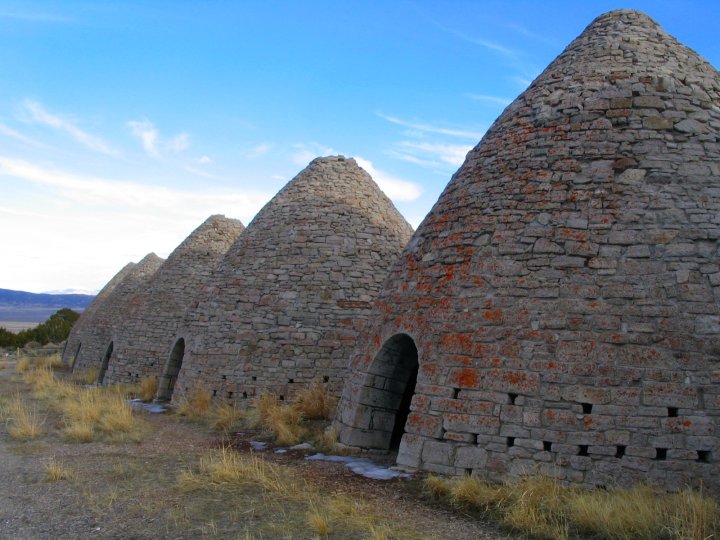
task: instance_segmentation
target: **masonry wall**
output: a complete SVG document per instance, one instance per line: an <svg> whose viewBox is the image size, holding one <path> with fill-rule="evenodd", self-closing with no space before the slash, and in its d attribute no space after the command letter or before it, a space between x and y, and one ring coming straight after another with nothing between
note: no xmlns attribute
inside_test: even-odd
<svg viewBox="0 0 720 540"><path fill-rule="evenodd" d="M140 295L132 316L125 319L115 332L113 360L109 365L105 380L109 383L133 383L147 376L160 376L170 354L176 334L188 308L192 307L195 297L207 282L212 272L233 243L245 228L239 221L220 215L212 215L183 241L152 276L147 285L148 294Z"/></svg>
<svg viewBox="0 0 720 540"><path fill-rule="evenodd" d="M125 321L129 320L135 315L137 308L144 303L143 296L148 293L148 284L152 276L162 264L163 260L151 252L129 270L122 280L110 291L104 302L98 306L86 331L82 336L82 344L75 360L74 371L82 371L92 369L102 370L103 363L106 358L111 342L114 350L117 333L122 327ZM113 359L112 354L107 359L111 363Z"/></svg>
<svg viewBox="0 0 720 540"><path fill-rule="evenodd" d="M89 306L83 311L73 327L69 335L64 349L62 358L63 364L73 369L75 361L84 340L91 328L97 312L106 301L117 285L122 282L136 264L131 262L124 266L100 291L95 297Z"/></svg>
<svg viewBox="0 0 720 540"><path fill-rule="evenodd" d="M457 172L391 272L358 347L337 417L342 442L355 446L388 449L402 393L411 389L412 351L416 349L417 384L397 457L400 464L451 474L473 473L497 481L536 471L589 487L652 481L671 490L687 484L720 490L718 471L720 396L720 80L715 69L641 13L622 9L599 17L506 109Z"/></svg>
<svg viewBox="0 0 720 540"><path fill-rule="evenodd" d="M341 157L317 158L266 205L238 239L212 277L196 308L188 311L188 319L177 337L185 339L186 347L174 395L196 387L211 390L214 396L243 403L264 390L286 398L311 381L319 381L338 394L347 371L348 358L389 267L396 259L412 233L411 228L366 172L352 160Z"/></svg>

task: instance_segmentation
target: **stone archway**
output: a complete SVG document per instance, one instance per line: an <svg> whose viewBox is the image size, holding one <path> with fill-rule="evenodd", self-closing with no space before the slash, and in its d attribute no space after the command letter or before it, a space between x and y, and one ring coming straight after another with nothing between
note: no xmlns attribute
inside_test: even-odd
<svg viewBox="0 0 720 540"><path fill-rule="evenodd" d="M104 356L98 377L98 384L101 385L103 384L103 381L108 368L109 362L112 355L115 342L111 341L108 347Z"/></svg>
<svg viewBox="0 0 720 540"><path fill-rule="evenodd" d="M360 400L362 413L370 415L368 429L356 434L356 441L360 442L360 446L389 451L398 450L404 432L416 383L419 366L417 348L412 338L406 334L396 334L386 341L371 363L366 384L362 391Z"/></svg>
<svg viewBox="0 0 720 540"><path fill-rule="evenodd" d="M175 383L181 368L185 350L185 341L183 337L176 341L162 375L159 381L157 396L155 401L162 402L167 402L171 400Z"/></svg>
<svg viewBox="0 0 720 540"><path fill-rule="evenodd" d="M74 370L75 365L80 352L82 346L82 342L81 341L78 345L73 357L70 367L71 374Z"/></svg>

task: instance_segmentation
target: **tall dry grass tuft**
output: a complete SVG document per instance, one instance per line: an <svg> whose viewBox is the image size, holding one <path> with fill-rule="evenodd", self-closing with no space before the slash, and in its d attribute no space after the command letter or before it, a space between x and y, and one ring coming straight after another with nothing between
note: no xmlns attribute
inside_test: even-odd
<svg viewBox="0 0 720 540"><path fill-rule="evenodd" d="M87 385L96 384L98 381L99 374L99 370L93 367L85 370L73 372L72 377L72 381L78 384L83 384Z"/></svg>
<svg viewBox="0 0 720 540"><path fill-rule="evenodd" d="M301 411L293 404L283 404L270 394L263 393L254 400L248 419L251 426L262 430L274 438L277 443L284 445L293 445L299 443L308 431L303 424L304 417Z"/></svg>
<svg viewBox="0 0 720 540"><path fill-rule="evenodd" d="M63 366L62 359L59 353L56 353L51 355L43 357L37 362L38 367L50 369L58 369Z"/></svg>
<svg viewBox="0 0 720 540"><path fill-rule="evenodd" d="M330 521L326 511L320 503L312 502L307 513L307 523L314 532L321 537L327 537L331 531Z"/></svg>
<svg viewBox="0 0 720 540"><path fill-rule="evenodd" d="M141 380L138 386L138 395L140 399L144 402L148 402L152 401L155 397L157 393L159 382L158 378L155 376L149 376L151 377L146 377Z"/></svg>
<svg viewBox="0 0 720 540"><path fill-rule="evenodd" d="M191 390L189 396L182 398L179 403L176 409L176 413L187 418L188 420L197 421L202 421L207 420L211 411L212 399L209 391L197 388Z"/></svg>
<svg viewBox="0 0 720 540"><path fill-rule="evenodd" d="M24 356L19 356L16 362L15 367L15 372L19 375L23 375L30 367L30 361L28 357L23 355Z"/></svg>
<svg viewBox="0 0 720 540"><path fill-rule="evenodd" d="M525 477L509 491L509 503L503 510L503 523L511 528L537 537L558 540L566 540L569 536L569 521L566 509L567 499L571 492L562 487L558 480L543 476Z"/></svg>
<svg viewBox="0 0 720 540"><path fill-rule="evenodd" d="M54 457L51 457L49 461L44 464L44 467L47 481L58 481L72 478L72 471L66 466L60 462Z"/></svg>
<svg viewBox="0 0 720 540"><path fill-rule="evenodd" d="M227 432L237 427L243 417L243 415L234 404L230 404L225 402L219 402L214 405L210 413L209 425L213 430Z"/></svg>
<svg viewBox="0 0 720 540"><path fill-rule="evenodd" d="M296 407L302 414L304 418L311 419L331 419L334 414L337 403L337 399L328 391L327 387L317 381L310 385L295 395L294 402Z"/></svg>
<svg viewBox="0 0 720 540"><path fill-rule="evenodd" d="M20 441L26 441L36 439L42 435L42 424L36 411L30 407L17 395L12 398L3 411L9 435L14 439Z"/></svg>

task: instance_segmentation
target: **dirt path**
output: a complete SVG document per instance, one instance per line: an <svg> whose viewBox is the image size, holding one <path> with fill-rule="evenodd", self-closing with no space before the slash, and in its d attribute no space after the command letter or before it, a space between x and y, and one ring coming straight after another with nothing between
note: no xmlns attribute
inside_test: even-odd
<svg viewBox="0 0 720 540"><path fill-rule="evenodd" d="M174 416L142 414L147 426L141 443L111 444L96 442L84 444L66 443L59 435L59 417L42 404L31 400L26 386L18 381L10 368L0 371L0 398L19 392L35 405L44 422L44 435L35 441L18 442L11 439L4 425L0 425L0 539L94 538L152 539L237 538L313 538L317 536L308 528L303 529L304 514L295 515L292 507L269 499L254 500L212 491L186 493L177 487L179 471L196 467L202 455L220 444L218 438L204 427L188 423ZM388 522L406 524L418 533L416 538L468 540L506 538L510 537L489 526L455 512L447 511L425 501L418 495L419 482L369 480L355 475L340 464L305 461L301 453L277 454L268 451L260 454L267 459L287 465L325 493L342 493L362 500L378 510ZM74 473L70 479L52 482L46 480L44 466L52 458L68 467ZM364 538L368 535L330 534L329 538ZM247 448L239 438L238 449Z"/></svg>

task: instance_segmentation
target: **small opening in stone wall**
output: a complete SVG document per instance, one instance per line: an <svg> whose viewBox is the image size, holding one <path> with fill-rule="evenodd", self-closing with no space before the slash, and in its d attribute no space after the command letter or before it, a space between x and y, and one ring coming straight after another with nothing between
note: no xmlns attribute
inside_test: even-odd
<svg viewBox="0 0 720 540"><path fill-rule="evenodd" d="M233 397L234 393L233 391L228 391L227 394L227 398L230 399Z"/></svg>
<svg viewBox="0 0 720 540"><path fill-rule="evenodd" d="M548 452L551 451L552 447L552 442L550 441L543 441L543 450Z"/></svg>
<svg viewBox="0 0 720 540"><path fill-rule="evenodd" d="M678 415L678 408L676 407L668 407L668 417L677 417Z"/></svg>
<svg viewBox="0 0 720 540"><path fill-rule="evenodd" d="M453 399L457 399L459 394L460 389L458 388L453 388L452 400Z"/></svg>
<svg viewBox="0 0 720 540"><path fill-rule="evenodd" d="M466 468L465 471L465 476L469 477L472 476L473 470L472 468Z"/></svg>
<svg viewBox="0 0 720 540"><path fill-rule="evenodd" d="M514 405L518 396L518 394L514 393L508 393L509 403Z"/></svg>
<svg viewBox="0 0 720 540"><path fill-rule="evenodd" d="M290 384L294 383L294 379L293 378L289 378L291 379L288 379L288 383Z"/></svg>
<svg viewBox="0 0 720 540"><path fill-rule="evenodd" d="M284 401L285 397L282 395L280 395L279 398L280 401Z"/></svg>
<svg viewBox="0 0 720 540"><path fill-rule="evenodd" d="M581 403L582 409L583 414L592 414L593 404L589 403Z"/></svg>
<svg viewBox="0 0 720 540"><path fill-rule="evenodd" d="M155 363L156 362L151 362L150 365L150 367L154 367Z"/></svg>
<svg viewBox="0 0 720 540"><path fill-rule="evenodd" d="M703 463L709 463L711 460L711 451L707 450L698 450L697 453L697 461Z"/></svg>
<svg viewBox="0 0 720 540"><path fill-rule="evenodd" d="M217 396L217 389L213 389L212 396L215 397Z"/></svg>
<svg viewBox="0 0 720 540"><path fill-rule="evenodd" d="M588 450L589 446L587 445L579 445L579 449L578 454L580 456L588 456Z"/></svg>
<svg viewBox="0 0 720 540"><path fill-rule="evenodd" d="M666 460L667 458L667 448L656 448L656 455L654 459L657 460Z"/></svg>
<svg viewBox="0 0 720 540"><path fill-rule="evenodd" d="M226 380L227 378L227 376L226 375L222 375L221 378L222 380Z"/></svg>
<svg viewBox="0 0 720 540"><path fill-rule="evenodd" d="M477 445L478 443L478 434L473 434L473 439L472 441L474 445Z"/></svg>
<svg viewBox="0 0 720 540"><path fill-rule="evenodd" d="M243 391L242 394L243 399L247 399L248 395L246 391Z"/></svg>
<svg viewBox="0 0 720 540"><path fill-rule="evenodd" d="M515 444L515 437L507 437L507 447L513 447Z"/></svg>
<svg viewBox="0 0 720 540"><path fill-rule="evenodd" d="M626 446L624 445L618 445L617 447L616 445L616 450L615 457L618 458L622 458L625 454Z"/></svg>
<svg viewBox="0 0 720 540"><path fill-rule="evenodd" d="M251 377L252 381L256 381L257 379L257 377L255 376L253 376Z"/></svg>
<svg viewBox="0 0 720 540"><path fill-rule="evenodd" d="M139 378L140 377L139 373L136 373L135 376L135 378Z"/></svg>
<svg viewBox="0 0 720 540"><path fill-rule="evenodd" d="M323 376L323 381L324 383L328 383L329 381L329 376L325 375L327 376Z"/></svg>
<svg viewBox="0 0 720 540"><path fill-rule="evenodd" d="M126 372L128 377L132 377L132 376L131 372Z"/></svg>

